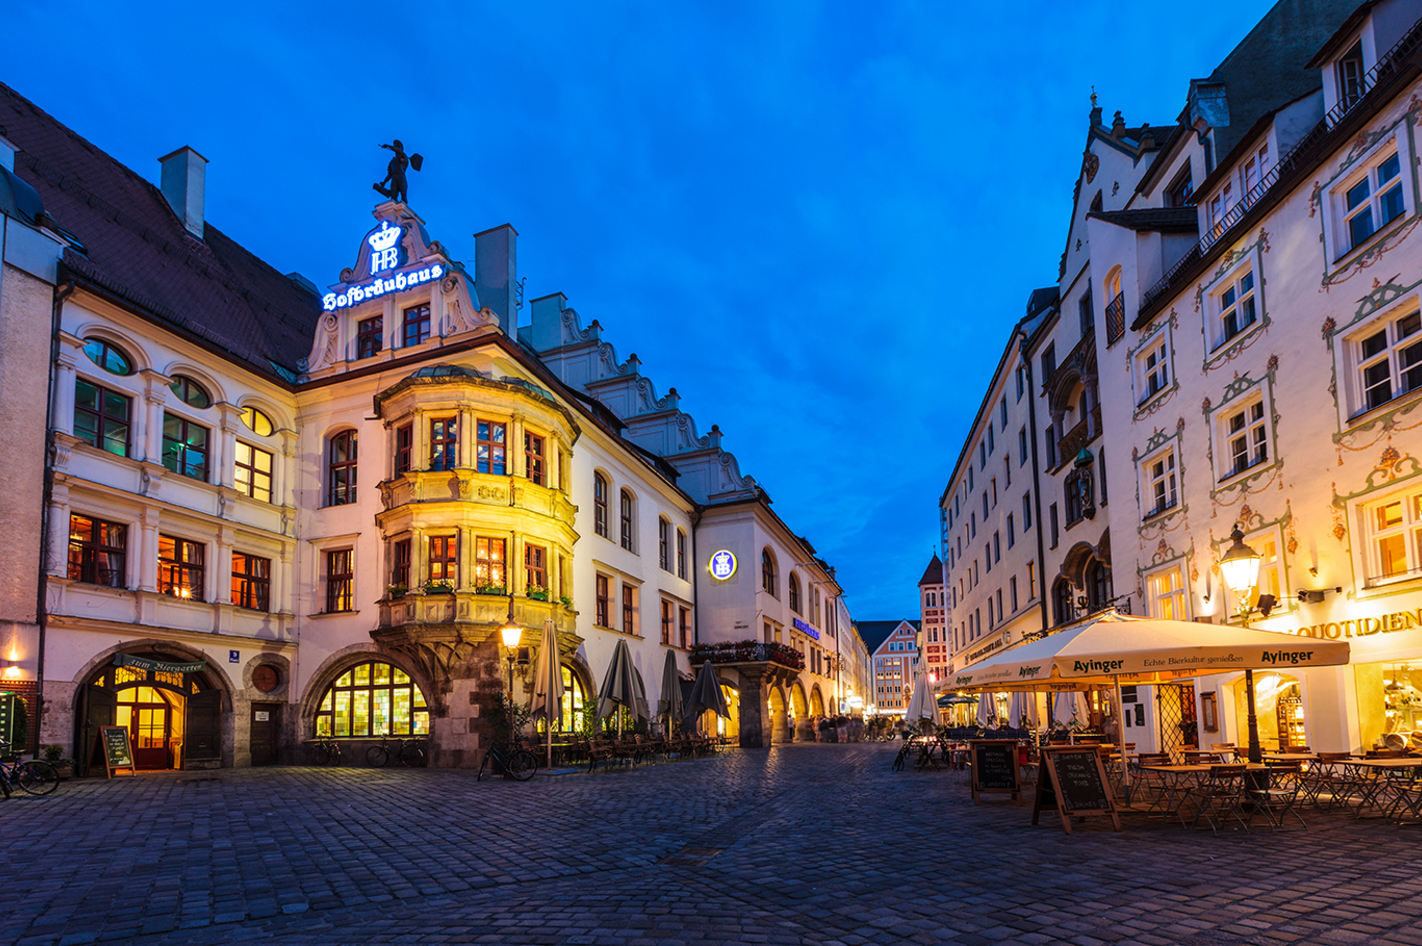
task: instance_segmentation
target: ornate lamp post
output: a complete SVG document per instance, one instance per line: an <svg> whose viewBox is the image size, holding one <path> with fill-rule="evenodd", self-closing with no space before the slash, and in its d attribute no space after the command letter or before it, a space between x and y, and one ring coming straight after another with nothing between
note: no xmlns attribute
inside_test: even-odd
<svg viewBox="0 0 1422 946"><path fill-rule="evenodd" d="M1235 596L1237 610L1243 626L1247 628L1250 614L1255 608L1250 602L1256 586L1261 557L1254 549L1244 543L1242 531L1236 526L1231 535L1233 543L1221 559L1220 567L1225 582ZM1248 759L1250 763L1261 763L1262 759L1255 702L1253 669L1245 669L1245 679L1247 695ZM1266 618L1274 603L1273 595L1261 595L1258 604Z"/></svg>
<svg viewBox="0 0 1422 946"><path fill-rule="evenodd" d="M523 629L516 623L513 612L514 602L513 596L509 595L509 608L506 623L500 630L503 643L507 650L508 682L508 704L511 712L513 701L513 669L517 648L521 639Z"/></svg>

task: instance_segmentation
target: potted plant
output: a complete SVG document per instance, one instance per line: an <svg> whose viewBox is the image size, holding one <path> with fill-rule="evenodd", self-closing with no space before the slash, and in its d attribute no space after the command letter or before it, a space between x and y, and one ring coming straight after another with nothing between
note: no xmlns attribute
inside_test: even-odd
<svg viewBox="0 0 1422 946"><path fill-rule="evenodd" d="M63 757L63 746L56 744L50 744L42 747L43 760L53 766L61 779L73 778L73 760Z"/></svg>
<svg viewBox="0 0 1422 946"><path fill-rule="evenodd" d="M548 589L543 586L534 584L528 586L526 590L526 596L532 600L547 601L549 597Z"/></svg>
<svg viewBox="0 0 1422 946"><path fill-rule="evenodd" d="M507 593L504 584L496 584L484 583L482 584L477 584L475 589L477 594L488 595L503 596Z"/></svg>
<svg viewBox="0 0 1422 946"><path fill-rule="evenodd" d="M387 592L386 599L391 601L403 598L408 592L408 587L403 584L392 584L387 587Z"/></svg>
<svg viewBox="0 0 1422 946"><path fill-rule="evenodd" d="M451 594L453 591L453 586L451 582L447 580L430 580L425 583L423 591L427 594Z"/></svg>
<svg viewBox="0 0 1422 946"><path fill-rule="evenodd" d="M572 609L573 605L573 599L568 595L564 594L559 596L559 601L565 608Z"/></svg>

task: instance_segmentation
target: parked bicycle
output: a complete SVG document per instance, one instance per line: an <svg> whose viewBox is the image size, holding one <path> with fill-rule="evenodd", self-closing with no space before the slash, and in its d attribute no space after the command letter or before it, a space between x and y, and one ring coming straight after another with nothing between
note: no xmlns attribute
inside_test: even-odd
<svg viewBox="0 0 1422 946"><path fill-rule="evenodd" d="M422 743L416 739L404 739L389 733L381 737L380 745L367 748L366 761L371 767L383 767L388 765L397 758L401 764L407 767L424 767L426 759L426 753ZM394 741L393 747L389 745L390 739Z"/></svg>
<svg viewBox="0 0 1422 946"><path fill-rule="evenodd" d="M16 757L10 756L8 743L0 739L0 791L4 798L9 798L15 785L28 794L39 796L50 794L58 787L60 779L56 770L48 763L39 760L21 761Z"/></svg>
<svg viewBox="0 0 1422 946"><path fill-rule="evenodd" d="M316 738L308 741L308 762L313 765L341 765L341 745L329 736L319 736Z"/></svg>
<svg viewBox="0 0 1422 946"><path fill-rule="evenodd" d="M485 768L492 760L494 764L490 769L491 775L501 768L505 777L511 777L517 780L525 781L533 777L537 768L537 758L530 750L519 748L504 748L496 744L491 746L483 758L475 781L481 781Z"/></svg>

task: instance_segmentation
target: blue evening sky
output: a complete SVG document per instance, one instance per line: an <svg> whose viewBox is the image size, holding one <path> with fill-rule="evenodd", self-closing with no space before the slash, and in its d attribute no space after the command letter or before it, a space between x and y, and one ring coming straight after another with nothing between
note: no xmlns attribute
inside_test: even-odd
<svg viewBox="0 0 1422 946"><path fill-rule="evenodd" d="M937 503L984 387L1032 287L1054 284L1095 85L1107 123L1119 108L1129 124L1173 125L1192 77L1205 77L1269 8L1263 0L1195 5L1185 21L1172 5L1108 3L559 3L127 4L22 0L9 7L2 79L105 151L157 182L157 157L189 144L209 159L206 218L284 272L297 270L322 287L353 261L388 155L376 146L398 136L427 162L410 180L410 204L455 257L472 263L473 233L509 221L520 231L519 265L530 299L561 290L586 324L596 317L621 358L635 351L660 394L675 385L702 433L719 423L726 446L773 497L775 510L837 569L856 619L917 617L916 581L937 544Z"/></svg>

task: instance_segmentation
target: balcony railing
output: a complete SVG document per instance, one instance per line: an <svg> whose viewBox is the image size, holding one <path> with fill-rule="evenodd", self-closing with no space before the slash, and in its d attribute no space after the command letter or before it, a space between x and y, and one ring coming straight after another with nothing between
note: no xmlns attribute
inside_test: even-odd
<svg viewBox="0 0 1422 946"><path fill-rule="evenodd" d="M1108 345L1113 343L1124 335L1125 330L1124 309L1124 293L1120 292L1106 305L1105 316Z"/></svg>
<svg viewBox="0 0 1422 946"><path fill-rule="evenodd" d="M1195 245L1143 294L1141 309L1146 310L1155 299L1168 292L1179 274L1200 261L1210 247L1231 233L1258 201L1281 178L1289 175L1313 155L1314 149L1329 132L1361 104L1381 81L1392 76L1399 64L1422 45L1422 20L1419 20L1363 77L1358 91L1340 101L1308 132L1227 212L1214 222Z"/></svg>
<svg viewBox="0 0 1422 946"><path fill-rule="evenodd" d="M698 645L691 650L690 661L694 666L709 660L714 664L733 663L774 662L798 671L803 670L805 665L804 656L798 651L785 645L776 643L763 643L752 640Z"/></svg>

